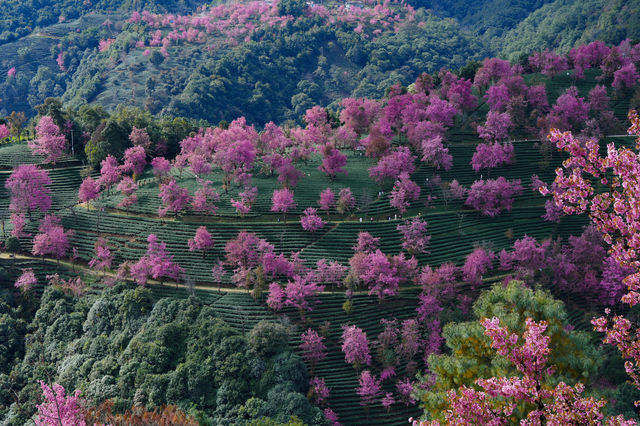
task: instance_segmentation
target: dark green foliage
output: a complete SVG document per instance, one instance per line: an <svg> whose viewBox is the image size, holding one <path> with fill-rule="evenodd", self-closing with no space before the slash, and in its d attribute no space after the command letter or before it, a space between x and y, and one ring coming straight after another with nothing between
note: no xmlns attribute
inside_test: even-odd
<svg viewBox="0 0 640 426"><path fill-rule="evenodd" d="M251 349L261 357L270 357L287 347L288 339L288 334L286 328L280 323L270 321L262 320L253 327L248 337L248 342Z"/></svg>
<svg viewBox="0 0 640 426"><path fill-rule="evenodd" d="M297 415L309 424L322 417L320 411L309 404L302 392L306 391L308 376L304 362L287 348L286 330L277 322L260 323L249 339L255 345L268 334L275 342L267 352L261 352L264 360L257 358L246 337L231 329L212 309L196 298L163 298L154 303L149 289L119 284L99 295L75 299L52 287L46 287L41 300L41 306L29 328L33 334L22 344L28 324L10 315L11 309L0 303L0 378L0 383L24 395L23 400L36 401L39 389L30 385L40 379L47 379L45 372L68 389L81 389L83 396L93 403L99 403L106 399L114 399L117 407L129 407L135 403L151 408L166 404L176 404L186 410L196 409L205 423L216 424L233 423L249 399L258 396L266 399L258 408L251 402L241 415L247 422L269 414L279 421L287 421L291 415ZM0 392L0 417L12 423L23 423L31 414L33 406L19 413L11 395ZM282 401L274 401L269 392L275 385L287 387ZM268 386L261 388L256 385L268 375Z"/></svg>
<svg viewBox="0 0 640 426"><path fill-rule="evenodd" d="M20 243L19 239L13 236L11 236L6 239L5 244L5 248L7 252L15 254L16 253L20 251Z"/></svg>
<svg viewBox="0 0 640 426"><path fill-rule="evenodd" d="M535 11L512 30L506 33L503 39L494 41L497 50L501 51L503 55L513 60L517 59L518 55L546 48L566 51L575 46L595 40L601 40L608 44L617 44L626 38L635 39L640 38L640 2L636 0L629 1L623 0L606 1L602 0L556 0Z"/></svg>
<svg viewBox="0 0 640 426"><path fill-rule="evenodd" d="M306 0L279 0L277 4L278 12L281 16L287 15L291 15L295 17L298 17L303 15L307 8Z"/></svg>

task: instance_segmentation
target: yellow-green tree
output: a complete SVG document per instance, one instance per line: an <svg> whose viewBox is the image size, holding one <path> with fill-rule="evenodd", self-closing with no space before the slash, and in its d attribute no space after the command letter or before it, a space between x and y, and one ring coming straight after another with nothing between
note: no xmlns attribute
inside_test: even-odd
<svg viewBox="0 0 640 426"><path fill-rule="evenodd" d="M428 391L419 392L421 403L427 417L437 419L445 406L445 395L447 390L457 388L462 385L473 386L475 380L479 378L514 376L519 374L512 363L491 348L491 341L484 333L480 320L484 318L498 317L500 322L519 335L523 334L527 316L537 322L544 320L548 322L548 334L551 338L550 346L551 352L549 364L554 366L554 373L548 376L548 386L554 386L561 380L571 385L577 382L588 383L588 379L597 370L600 357L598 350L587 333L573 330L568 321L567 314L561 301L555 300L548 291L527 289L521 281L511 281L506 287L499 284L482 293L473 306L473 312L476 320L468 322L447 324L443 329L443 333L449 353L429 356L429 367L435 378L435 382Z"/></svg>

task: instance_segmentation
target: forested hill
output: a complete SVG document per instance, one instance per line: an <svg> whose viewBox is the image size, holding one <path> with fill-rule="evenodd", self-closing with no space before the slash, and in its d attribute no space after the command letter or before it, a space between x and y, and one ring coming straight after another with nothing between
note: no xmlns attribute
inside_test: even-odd
<svg viewBox="0 0 640 426"><path fill-rule="evenodd" d="M22 110L29 116L48 97L59 97L74 108L86 103L100 104L109 111L121 104L140 107L154 114L191 117L216 123L244 116L253 123L296 121L313 105L333 106L343 97L380 97L393 83L410 84L421 72L436 74L441 68L458 69L489 56L507 57L513 61L536 50L557 49L565 53L572 47L598 39L615 45L624 39L638 37L638 0L606 2L602 0L484 0L479 2L418 0L407 3L366 1L307 3L303 1L215 3L192 0L162 0L26 2L10 0L0 5L0 115Z"/></svg>
<svg viewBox="0 0 640 426"><path fill-rule="evenodd" d="M157 12L185 12L195 9L197 5L206 3L200 0L81 0L3 0L0 4L0 44L6 43L28 35L37 28L51 25L57 23L75 19L89 13L111 11L118 11L147 10Z"/></svg>

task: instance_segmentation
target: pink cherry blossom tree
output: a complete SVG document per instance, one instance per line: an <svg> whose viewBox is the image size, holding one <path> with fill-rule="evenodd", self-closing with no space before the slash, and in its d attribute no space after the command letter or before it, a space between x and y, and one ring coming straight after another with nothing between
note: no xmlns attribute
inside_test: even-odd
<svg viewBox="0 0 640 426"><path fill-rule="evenodd" d="M614 79L612 83L612 87L616 89L621 90L633 87L640 79L640 74L638 74L636 67L633 63L629 63L613 73Z"/></svg>
<svg viewBox="0 0 640 426"><path fill-rule="evenodd" d="M430 242L431 236L427 235L427 222L417 217L412 218L414 219L406 220L403 224L399 224L396 229L402 234L403 238L402 247L411 255L421 254L426 252Z"/></svg>
<svg viewBox="0 0 640 426"><path fill-rule="evenodd" d="M285 297L285 293L281 286L276 282L274 282L269 285L269 295L266 302L270 309L276 311L280 311L284 306Z"/></svg>
<svg viewBox="0 0 640 426"><path fill-rule="evenodd" d="M376 295L380 302L389 296L394 296L397 294L400 281L397 267L391 262L387 256L378 249L374 252L368 254L364 260L366 267L359 277L369 289L369 295Z"/></svg>
<svg viewBox="0 0 640 426"><path fill-rule="evenodd" d="M211 181L207 180L198 179L199 188L195 191L191 205L192 205L193 210L215 215L217 210L215 203L220 200L220 194L213 188L209 186L213 183Z"/></svg>
<svg viewBox="0 0 640 426"><path fill-rule="evenodd" d="M89 262L89 266L94 269L102 271L103 277L107 268L108 270L111 266L113 261L113 257L111 252L108 246L107 240L103 238L98 238L95 243L94 248L95 255Z"/></svg>
<svg viewBox="0 0 640 426"><path fill-rule="evenodd" d="M312 232L313 233L318 230L322 228L326 223L317 215L317 209L310 207L303 212L305 216L301 216L300 220L302 228L306 231Z"/></svg>
<svg viewBox="0 0 640 426"><path fill-rule="evenodd" d="M178 280L184 272L181 266L173 262L173 256L167 252L166 243L159 240L155 234L149 234L147 238L147 250L145 255L140 258L137 262L131 265L130 270L131 275L138 285L144 286L147 282L149 277L160 280L161 285L164 279L168 278Z"/></svg>
<svg viewBox="0 0 640 426"><path fill-rule="evenodd" d="M356 201L350 188L342 188L339 192L337 201L336 205L336 209L340 214L344 214L349 212L353 210L356 205Z"/></svg>
<svg viewBox="0 0 640 426"><path fill-rule="evenodd" d="M119 168L117 159L111 155L108 155L101 163L101 168L100 177L98 181L103 187L109 191L111 187L119 181L121 177L121 169Z"/></svg>
<svg viewBox="0 0 640 426"><path fill-rule="evenodd" d="M375 166L369 169L369 175L380 184L382 184L387 181L394 181L404 172L410 174L415 171L415 156L412 155L407 147L400 147L395 151L381 158Z"/></svg>
<svg viewBox="0 0 640 426"><path fill-rule="evenodd" d="M138 185L130 177L126 176L119 182L117 186L117 190L121 192L125 196L117 206L125 209L131 206L137 202L137 196L135 193L138 189Z"/></svg>
<svg viewBox="0 0 640 426"><path fill-rule="evenodd" d="M161 199L164 206L158 209L158 213L160 217L166 216L167 212L170 211L174 212L176 216L181 211L192 201L187 188L182 188L177 184L175 178L166 183L160 186L160 191L158 195Z"/></svg>
<svg viewBox="0 0 640 426"><path fill-rule="evenodd" d="M326 350L327 349L323 342L324 338L315 331L310 328L301 334L301 343L299 347L302 352L302 357L307 363L311 365L311 372L315 369L316 364L327 356Z"/></svg>
<svg viewBox="0 0 640 426"><path fill-rule="evenodd" d="M486 141L495 142L501 141L509 137L509 129L512 125L511 116L507 113L500 113L493 111L489 111L486 121L484 126L478 126L477 131L480 137Z"/></svg>
<svg viewBox="0 0 640 426"><path fill-rule="evenodd" d="M205 257L206 251L213 247L214 244L211 235L205 226L199 226L196 231L193 239L188 240L189 251L194 251L198 250L202 251L203 258Z"/></svg>
<svg viewBox="0 0 640 426"><path fill-rule="evenodd" d="M5 188L7 188L11 197L9 208L12 212L19 213L27 213L30 217L33 210L38 209L42 212L46 212L51 206L50 189L45 185L50 185L52 182L46 170L41 169L34 165L21 165L14 169L5 183Z"/></svg>
<svg viewBox="0 0 640 426"><path fill-rule="evenodd" d="M514 146L510 143L501 144L497 142L489 144L478 144L471 160L471 164L474 171L477 172L483 169L489 169L514 163L515 157Z"/></svg>
<svg viewBox="0 0 640 426"><path fill-rule="evenodd" d="M335 194L331 188L326 188L321 192L319 201L318 202L320 208L326 212L328 217L331 208L335 207L336 203L335 198Z"/></svg>
<svg viewBox="0 0 640 426"><path fill-rule="evenodd" d="M45 162L55 164L60 159L66 148L67 143L66 138L50 116L42 116L36 128L36 138L28 142L28 146L35 155L45 155Z"/></svg>
<svg viewBox="0 0 640 426"><path fill-rule="evenodd" d="M135 147L141 147L147 152L149 152L151 148L151 141L146 129L140 128L133 126L132 130L129 136L129 139Z"/></svg>
<svg viewBox="0 0 640 426"><path fill-rule="evenodd" d="M361 400L360 404L366 407L368 407L374 404L380 396L381 392L380 381L368 370L364 370L361 374L359 380L359 386L356 392L360 396Z"/></svg>
<svg viewBox="0 0 640 426"><path fill-rule="evenodd" d="M58 261L65 256L70 244L68 239L69 233L65 232L63 228L60 224L60 219L52 215L47 215L42 221L39 229L39 233L34 236L32 250L32 254L38 256L45 256L50 255Z"/></svg>
<svg viewBox="0 0 640 426"><path fill-rule="evenodd" d="M22 269L22 273L14 283L14 287L19 289L24 292L30 291L37 283L37 279L34 273L32 268Z"/></svg>
<svg viewBox="0 0 640 426"><path fill-rule="evenodd" d="M166 158L162 157L154 157L151 163L153 169L153 173L159 183L163 177L168 175L171 169L171 164Z"/></svg>
<svg viewBox="0 0 640 426"><path fill-rule="evenodd" d="M292 281L288 281L287 285L284 290L285 294L285 305L297 308L303 321L305 320L305 311L313 311L313 306L318 303L317 296L320 292L324 291L324 286L319 284L314 280L312 275L308 274L304 276L296 275Z"/></svg>
<svg viewBox="0 0 640 426"><path fill-rule="evenodd" d="M130 172L137 176L141 175L147 163L145 149L141 146L135 146L124 151L124 163L122 167L123 172L127 173Z"/></svg>
<svg viewBox="0 0 640 426"><path fill-rule="evenodd" d="M83 407L84 402L80 397L80 390L77 390L72 394L67 395L65 388L61 385L55 383L51 386L40 380L40 386L42 390L43 399L42 403L36 406L37 412L35 422L36 426L72 425L77 426L86 426Z"/></svg>
<svg viewBox="0 0 640 426"><path fill-rule="evenodd" d="M405 213L410 205L411 201L415 201L419 199L420 191L420 187L410 179L408 173L402 172L397 180L395 181L394 186L389 196L391 206L397 209L401 214Z"/></svg>
<svg viewBox="0 0 640 426"><path fill-rule="evenodd" d="M522 193L523 189L519 180L508 181L501 175L498 179L478 180L473 183L468 193L465 204L472 207L484 215L493 217L498 215L504 209L510 212L513 202L513 197Z"/></svg>
<svg viewBox="0 0 640 426"><path fill-rule="evenodd" d="M79 202L84 203L88 203L98 198L100 193L100 186L98 182L89 176L82 180L82 182L79 188L78 193L78 198Z"/></svg>
<svg viewBox="0 0 640 426"><path fill-rule="evenodd" d="M271 211L276 212L282 212L285 223L286 221L286 213L291 209L296 207L296 204L293 198L293 191L286 188L278 190L274 190L272 197L272 204Z"/></svg>
<svg viewBox="0 0 640 426"><path fill-rule="evenodd" d="M342 345L341 349L345 356L345 361L354 365L354 367L358 369L363 365L371 365L371 359L367 337L365 332L361 329L354 325L351 326L343 325L342 341Z"/></svg>
<svg viewBox="0 0 640 426"><path fill-rule="evenodd" d="M319 170L323 172L333 181L338 173L343 173L347 176L347 171L343 169L347 163L347 156L342 154L333 144L329 143L324 145L321 151L323 156L322 164L319 166Z"/></svg>
<svg viewBox="0 0 640 426"><path fill-rule="evenodd" d="M476 285L480 284L482 276L485 273L492 267L492 261L495 257L495 254L480 247L478 247L467 256L462 271L462 279Z"/></svg>
<svg viewBox="0 0 640 426"><path fill-rule="evenodd" d="M448 148L444 146L444 141L442 136L439 135L434 137L428 138L423 140L420 145L420 150L422 154L421 160L430 166L438 170L442 168L447 171L450 170L453 165L453 158Z"/></svg>

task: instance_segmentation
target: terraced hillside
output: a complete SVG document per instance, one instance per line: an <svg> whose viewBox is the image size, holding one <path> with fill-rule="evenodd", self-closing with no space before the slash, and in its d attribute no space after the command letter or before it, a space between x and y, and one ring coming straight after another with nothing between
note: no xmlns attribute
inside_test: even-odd
<svg viewBox="0 0 640 426"><path fill-rule="evenodd" d="M290 346L300 353L301 333L310 328L322 332L328 355L310 373L325 380L332 392L325 405L338 412L342 424L404 424L408 417L421 415L418 406L396 402L388 411L380 403L363 409L357 390L362 366L379 375L388 368L383 353L375 353L369 366L345 363L342 333L345 325L355 325L367 333L372 346L390 319L409 324L424 312L428 273L444 264L453 263L457 271L455 289L461 300L448 300L423 317L419 328L421 349L439 340L430 332L451 321L466 319L470 301L485 287L519 271L509 270L499 253L513 251L514 243L527 235L553 248L560 257L589 223L585 216L563 216L557 221L544 220L546 199L531 187L533 175L549 184L565 158L537 135L538 118L550 118L561 96L586 105L586 115L599 112L584 101L597 84L611 84L611 77L601 78L601 70L587 70L585 79L576 80L571 70L551 77L527 73L523 80L530 86L543 84L550 107L538 116L524 118L523 131L513 131L509 138L491 140L494 145L513 147L515 162L475 172L470 165L477 145L483 143L475 129L495 113L485 101L486 87L472 89L478 100L477 107L454 107L454 97L444 90L433 88L429 95L396 87L378 105L379 111L357 136L364 140L374 140L379 122L399 99L409 99L401 108L415 106L424 117L441 112L427 109L432 105L452 108L451 126L442 124L442 139L453 165L439 169L419 159L428 154L423 147L412 142L399 124L386 152L405 150L419 155L403 168L414 170L407 178L419 186L419 195L402 214L390 201L390 194L397 193L402 170L379 186L368 171L378 162L367 150L372 141L356 148L339 147L346 155L345 172L331 179L318 169L325 159L327 143L340 130L349 130L346 124L331 126L324 109L318 109L325 117L322 137L317 144L308 142L316 130L310 117L307 128L280 127L286 147L267 152L266 143L254 128L233 123L193 135L182 144L181 158L208 150L223 152L225 138L243 133L256 137L247 143L264 151L252 151L251 167L231 179L214 155L203 155L213 168L197 175L194 167L171 168L166 177L150 166L137 175L123 165L117 167L118 179L129 173L137 185L137 201L127 208L119 206L123 196L114 184L90 202L78 203L78 189L87 175L102 180L106 173L84 167L81 158L66 157L56 165L43 164L43 158L30 156L26 143L0 146L0 208L3 213L3 241L12 230L8 220L9 194L4 185L16 164L31 163L44 167L51 178L52 209L69 235L70 248L61 260L33 257L34 235L42 232L42 214L31 212L19 241L18 258L2 252L0 263L8 272L3 278L8 288L25 269L32 268L39 285L35 294L40 294L47 276L56 271L64 278L75 276L77 267L94 295L116 280L128 280L135 287L131 266L148 253L148 235L153 234L166 245L167 252L184 271L178 280L150 281L155 299L197 296L236 331L245 334L263 319L285 323L290 333ZM379 239L380 260L404 262L414 275L400 286L398 293L379 298L361 281L364 274L353 276L358 256L368 252L353 253L363 232ZM519 181L524 189L514 198L512 207L491 218L447 192L453 179L468 190L476 181L500 178ZM243 230L254 234L290 267L289 272L268 274L258 265L248 275L254 290L244 289L239 262L234 261L227 246ZM322 291L308 295L309 306L299 307L293 303L278 307L267 301L276 291L266 292L267 285L288 288L325 259L338 262L346 271L335 283L328 280ZM220 192L215 216L183 208L162 218L159 214L161 186L171 181L194 195L205 178ZM276 153L289 162L302 175L294 190L295 207L284 214L272 211L274 192L283 188L276 173L268 173L266 156ZM345 212L319 210L325 226L313 232L303 229L299 218L308 207L317 208L321 191L328 188L337 194L348 187L355 197L355 206ZM571 325L585 330L593 298L548 279L542 283L569 304ZM415 217L427 221L428 250L414 253L406 248L398 226ZM399 379L412 379L425 363L421 353L393 362L395 376L382 380L381 394L393 393ZM624 129L632 92L604 88L615 129ZM480 247L493 255L478 279L463 279L463 266ZM96 257L96 242L101 238L114 258L108 271L92 271L87 264ZM251 202L250 212L240 215L231 204L249 185L257 187L257 198ZM205 251L190 250L187 243L202 226L212 235L213 246ZM601 142L632 143L627 136L612 133ZM471 88L471 82L443 73L443 77ZM212 269L223 260L226 274L222 278ZM573 83L578 88L575 96L566 90ZM293 153L310 147L308 156ZM129 269L117 269L128 262Z"/></svg>

